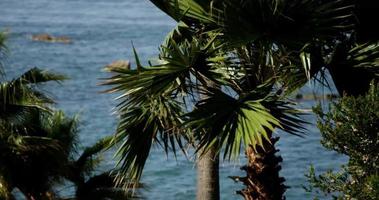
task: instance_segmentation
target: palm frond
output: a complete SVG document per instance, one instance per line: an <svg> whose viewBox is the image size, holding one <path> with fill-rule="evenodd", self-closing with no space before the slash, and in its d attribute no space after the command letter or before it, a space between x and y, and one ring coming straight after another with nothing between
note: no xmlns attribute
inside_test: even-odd
<svg viewBox="0 0 379 200"><path fill-rule="evenodd" d="M173 34L171 39L168 39L160 49L160 54L157 65L146 67L139 66L139 69L125 69L105 68L107 70L118 74L106 80L103 84L106 85L117 85L106 92L124 92L121 98L125 96L131 95L135 97L148 95L149 94L158 94L163 93L167 95L174 94L178 94L186 95L191 93L193 89L192 83L194 78L195 78L205 85L206 80L218 75L210 69L218 62L222 61L224 58L216 54L217 48L211 45L214 38L208 39L195 39L191 41L187 40L183 40L178 43L174 40L175 34ZM136 60L140 60L137 54L135 54Z"/></svg>
<svg viewBox="0 0 379 200"><path fill-rule="evenodd" d="M367 43L365 44L357 45L350 50L349 53L348 57L346 62L349 62L349 66L350 64L356 68L362 68L369 71L374 72L375 76L379 77L379 43Z"/></svg>
<svg viewBox="0 0 379 200"><path fill-rule="evenodd" d="M190 41L195 34L195 30L194 30L183 22L181 21L179 21L174 29L169 32L166 37L163 43L163 46L168 47L169 47L172 41L174 41L177 43L179 43L186 40Z"/></svg>
<svg viewBox="0 0 379 200"><path fill-rule="evenodd" d="M297 119L294 109L288 106L287 107L285 102L279 103L274 103L277 99L260 92L257 90L246 94L240 95L237 99L217 89L207 89L207 98L198 102L194 111L187 114L188 120L185 125L191 127L198 135L200 142L198 150L202 149L206 152L211 146L216 146L219 151L224 147L224 158L233 159L239 157L242 146L245 148L252 144L253 147L262 146L264 140L270 142L269 137L275 128L285 129L291 133L297 133L300 129L301 120ZM293 118L298 120L292 122Z"/></svg>
<svg viewBox="0 0 379 200"><path fill-rule="evenodd" d="M44 112L38 110L36 111L23 114L24 119L16 124L6 127L7 123L1 124L0 139L0 168L8 170L8 174L13 185L12 187L18 187L22 191L49 191L54 183L61 181L67 169L68 163L72 152L70 152L75 144L74 138L76 134L70 127L71 121L59 112L55 114ZM62 132L57 133L58 130Z"/></svg>
<svg viewBox="0 0 379 200"><path fill-rule="evenodd" d="M20 84L35 84L47 82L52 81L58 81L56 82L62 81L67 79L67 77L63 75L55 73L54 73L34 67L23 74L17 78L13 80L12 81L12 82Z"/></svg>
<svg viewBox="0 0 379 200"><path fill-rule="evenodd" d="M51 81L59 81L64 80L64 77L61 75L44 71L37 68L33 68L25 73L19 77L7 82L2 82L0 85L0 115L2 119L17 117L18 113L23 113L38 109L49 111L47 104L53 103L52 99L38 90L35 86L35 84Z"/></svg>
<svg viewBox="0 0 379 200"><path fill-rule="evenodd" d="M125 188L115 187L114 182L115 177L112 172L106 172L101 174L91 177L83 184L78 187L76 194L78 200L95 199L93 200L111 199L116 200L129 199L133 199L139 197L133 192L132 188L138 188L142 185L137 184L136 186L131 183L126 183L122 185L129 185L133 187L129 188Z"/></svg>
<svg viewBox="0 0 379 200"><path fill-rule="evenodd" d="M117 183L120 184L125 177L138 181L141 175L152 145L154 142L158 142L162 146L165 151L172 150L175 152L177 147L184 151L184 146L182 140L185 136L180 129L176 128L180 126L181 120L180 116L182 111L181 105L173 99L160 96L154 96L147 99L139 105L127 104L120 106L119 111L121 117L114 142L121 144L116 154L119 158L118 166L120 167Z"/></svg>
<svg viewBox="0 0 379 200"><path fill-rule="evenodd" d="M68 117L65 115L63 111L54 111L51 116L49 116L45 119L45 123L44 128L46 131L46 137L48 137L58 141L64 152L68 157L75 152L77 148L78 138L78 131L79 121L78 116Z"/></svg>
<svg viewBox="0 0 379 200"><path fill-rule="evenodd" d="M372 79L377 79L379 72L379 46L377 42L373 43L355 44L351 41L344 41L346 42L337 44L332 55L330 56L330 60L327 64L327 67L330 72L334 82L338 90L341 95L347 92L348 94L355 95L361 94L369 89L369 86Z"/></svg>
<svg viewBox="0 0 379 200"><path fill-rule="evenodd" d="M76 161L72 162L71 166L70 166L73 171L71 173L71 177L68 178L74 181L74 182L78 180L84 180L84 177L93 171L100 161L98 155L99 154L104 151L108 149L114 137L110 136L101 139L92 146L85 148L81 155L79 157Z"/></svg>
<svg viewBox="0 0 379 200"><path fill-rule="evenodd" d="M32 156L38 156L46 158L51 158L60 159L63 157L61 153L62 149L58 141L46 137L32 136L8 135L3 134L1 138L1 142L0 147L1 145L2 151L1 158L2 162L7 162L10 158L13 160L19 160L16 162L25 162L23 163L33 162ZM15 161L11 161L8 163L3 164L11 164ZM25 167L24 165L19 167Z"/></svg>
<svg viewBox="0 0 379 200"><path fill-rule="evenodd" d="M190 26L195 26L201 23L210 24L214 24L216 23L215 19L204 5L210 1L199 2L195 0L149 0L154 4L160 9L175 20L178 21L182 21Z"/></svg>
<svg viewBox="0 0 379 200"><path fill-rule="evenodd" d="M144 96L149 93L156 94L162 92L171 92L186 84L186 80L189 76L189 69L185 64L181 64L186 60L174 60L178 58L176 58L170 63L166 62L161 64L150 67L144 67L140 66L140 69L124 69L106 68L106 70L112 72L117 73L116 75L106 80L103 84L106 85L115 85L115 87L111 89L105 92L125 92L122 96L134 95L135 97L140 96ZM140 60L137 54L135 54L136 60Z"/></svg>
<svg viewBox="0 0 379 200"><path fill-rule="evenodd" d="M222 28L222 31L225 35L227 40L235 43L239 43L253 42L259 40L265 40L280 44L284 44L296 47L315 38L329 39L335 37L342 31L347 31L352 29L354 24L353 7L347 0L334 1L304 0L287 0L283 1L271 0L268 1L264 0L227 0L222 4L222 8L217 8L223 12L213 16L219 16L218 23Z"/></svg>

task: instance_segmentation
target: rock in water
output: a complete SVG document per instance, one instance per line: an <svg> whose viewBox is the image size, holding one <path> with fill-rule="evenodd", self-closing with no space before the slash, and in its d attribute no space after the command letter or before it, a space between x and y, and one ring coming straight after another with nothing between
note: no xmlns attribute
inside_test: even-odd
<svg viewBox="0 0 379 200"><path fill-rule="evenodd" d="M110 72L111 71L114 69L126 69L130 70L130 62L127 60L117 60L115 61L110 64L106 66L106 70L107 68Z"/></svg>
<svg viewBox="0 0 379 200"><path fill-rule="evenodd" d="M35 35L32 35L32 40L34 41L51 42L63 43L67 44L72 42L71 39L65 36L61 36L55 37L51 35L47 34L39 34Z"/></svg>

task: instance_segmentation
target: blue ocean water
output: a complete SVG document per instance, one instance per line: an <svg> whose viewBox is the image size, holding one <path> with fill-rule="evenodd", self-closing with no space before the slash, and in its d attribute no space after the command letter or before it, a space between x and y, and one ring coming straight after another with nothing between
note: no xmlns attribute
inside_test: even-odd
<svg viewBox="0 0 379 200"><path fill-rule="evenodd" d="M146 60L155 56L164 37L175 25L174 21L161 12L146 0L0 0L0 30L8 30L8 46L10 51L6 71L8 77L13 77L35 66L62 73L71 79L60 84L49 84L45 88L57 101L57 106L70 114L80 113L80 117L82 121L80 139L84 146L94 144L98 138L112 134L116 126L116 117L112 115L114 104L114 95L100 94L105 88L98 85L101 79L110 75L102 71L103 66L119 59L132 59L131 40L134 43L142 59ZM309 132L303 139L283 133L278 133L281 138L279 143L280 153L284 160L281 175L285 177L290 188L286 193L287 199L292 200L311 199L301 187L305 182L304 174L312 162L318 170L334 169L347 159L332 152L325 151L319 143L320 136L314 124L316 119L311 115L305 118L311 124L307 126ZM179 155L176 161L172 155L167 156L157 147L152 151L142 180L148 187L143 193L146 199L174 199L183 200L195 198L196 178L194 163ZM243 175L239 168L245 161L241 155L241 161L236 163L223 162L220 169L221 185L221 199L242 199L233 192L243 187L239 184L234 182L226 177L233 175ZM31 35L41 33L47 33L57 36L68 36L73 40L73 44L46 43L31 41ZM303 102L303 107L310 108L315 102ZM109 160L103 168L112 166L114 162Z"/></svg>

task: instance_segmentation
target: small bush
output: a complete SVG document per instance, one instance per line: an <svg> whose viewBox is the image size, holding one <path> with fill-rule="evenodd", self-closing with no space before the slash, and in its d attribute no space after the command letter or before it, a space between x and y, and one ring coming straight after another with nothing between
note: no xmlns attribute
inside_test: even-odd
<svg viewBox="0 0 379 200"><path fill-rule="evenodd" d="M345 155L349 157L349 161L346 166L342 166L340 171L336 172L329 171L320 175L316 175L313 166L307 176L311 186L305 189L309 192L322 193L335 199L379 200L379 92L379 84L372 83L371 87L368 93L364 96L352 97L344 96L337 102L331 103L329 107L329 111L325 114L320 105L313 109L318 117L318 127L322 135L321 143L326 148Z"/></svg>

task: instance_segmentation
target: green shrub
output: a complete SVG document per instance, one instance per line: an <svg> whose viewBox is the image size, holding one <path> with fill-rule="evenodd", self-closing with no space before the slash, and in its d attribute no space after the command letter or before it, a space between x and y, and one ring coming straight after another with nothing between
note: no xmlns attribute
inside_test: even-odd
<svg viewBox="0 0 379 200"><path fill-rule="evenodd" d="M346 166L342 166L340 171L336 172L329 171L320 175L316 175L313 166L307 176L311 186L305 189L309 192L322 193L335 199L379 200L379 92L379 84L372 83L371 87L368 93L364 96L352 97L344 96L337 102L330 103L329 111L325 113L320 105L313 109L318 117L318 127L322 135L321 143L326 148L345 155L349 157L349 161Z"/></svg>

